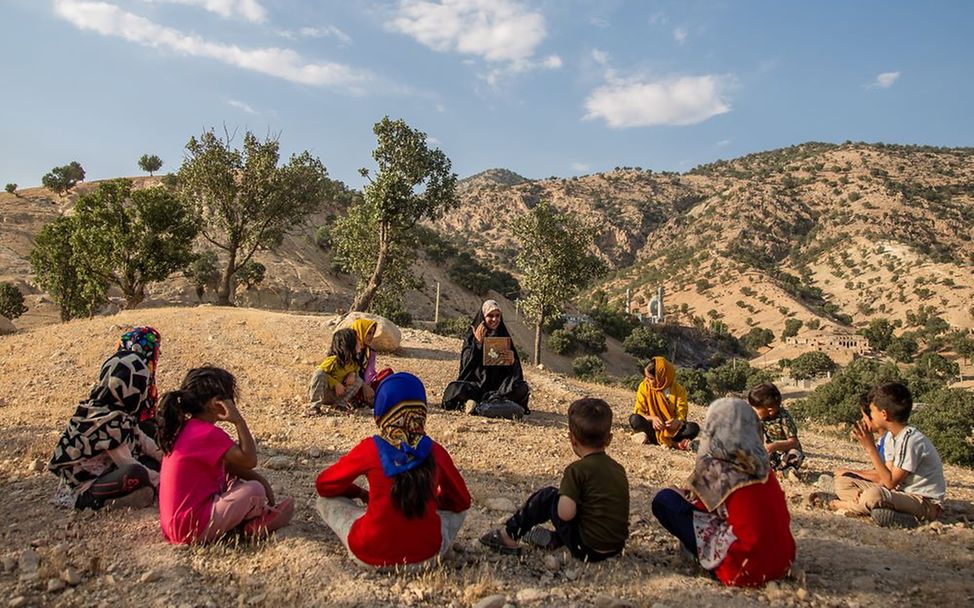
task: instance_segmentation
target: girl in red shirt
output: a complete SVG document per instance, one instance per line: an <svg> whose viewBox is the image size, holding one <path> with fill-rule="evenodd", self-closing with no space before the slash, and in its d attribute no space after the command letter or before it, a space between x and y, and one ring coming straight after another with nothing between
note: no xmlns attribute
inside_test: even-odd
<svg viewBox="0 0 974 608"><path fill-rule="evenodd" d="M427 409L425 388L420 380L410 373L394 373L380 383L375 396L374 413L379 433L362 441L336 463L319 474L315 485L318 493L317 509L327 525L333 530L355 560L361 564L378 567L420 563L443 555L452 545L472 501L464 481L446 450L424 433ZM368 477L368 492L353 482L361 475Z"/></svg>
<svg viewBox="0 0 974 608"><path fill-rule="evenodd" d="M663 489L652 501L653 514L665 528L677 537L685 548L724 584L730 586L756 586L786 576L795 557L795 544L790 529L790 519L785 497L774 475L769 475L769 462L760 423L752 408L744 400L725 398L713 402L708 410L694 471L689 480L690 490Z"/></svg>

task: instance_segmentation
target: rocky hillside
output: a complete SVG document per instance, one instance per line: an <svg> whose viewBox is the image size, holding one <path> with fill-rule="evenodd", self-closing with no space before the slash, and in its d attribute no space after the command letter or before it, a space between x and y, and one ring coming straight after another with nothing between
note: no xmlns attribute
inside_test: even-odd
<svg viewBox="0 0 974 608"><path fill-rule="evenodd" d="M642 308L660 284L665 287L668 313L684 322L720 320L737 336L752 327L770 328L779 336L787 318L802 320L804 332L811 327L843 332L879 316L907 321L907 314L927 305L955 327L974 327L974 275L968 270L974 259L974 150L881 145L811 143L701 166L683 175L628 169L568 179L540 180L511 185L481 180L463 190L463 206L439 222L438 228L476 243L501 263L510 264L516 249L508 221L543 199L602 227L597 250L615 270L598 286L618 302L630 288L635 306Z"/></svg>

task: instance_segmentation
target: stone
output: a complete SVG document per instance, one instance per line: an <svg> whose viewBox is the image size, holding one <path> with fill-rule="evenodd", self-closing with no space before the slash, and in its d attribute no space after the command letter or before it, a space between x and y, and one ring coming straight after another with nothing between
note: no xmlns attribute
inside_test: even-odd
<svg viewBox="0 0 974 608"><path fill-rule="evenodd" d="M648 435L644 432L637 432L630 435L630 441L634 444L641 445L646 443Z"/></svg>
<svg viewBox="0 0 974 608"><path fill-rule="evenodd" d="M561 563L559 559L554 555L544 555L543 562L546 569L552 572L558 572L561 567Z"/></svg>
<svg viewBox="0 0 974 608"><path fill-rule="evenodd" d="M513 512L516 507L511 499L503 497L496 497L494 498L490 498L485 501L486 508L496 511Z"/></svg>
<svg viewBox="0 0 974 608"><path fill-rule="evenodd" d="M274 470L283 470L292 468L294 465L294 461L290 457L282 455L270 457L264 464L264 467Z"/></svg>
<svg viewBox="0 0 974 608"><path fill-rule="evenodd" d="M61 577L64 582L71 586L76 586L82 582L82 578L80 574L76 569L72 567L68 567L61 573Z"/></svg>
<svg viewBox="0 0 974 608"><path fill-rule="evenodd" d="M39 566L40 558L38 554L32 549L26 549L20 554L18 561L18 565L21 572L27 574L36 572Z"/></svg>
<svg viewBox="0 0 974 608"><path fill-rule="evenodd" d="M502 608L506 603L506 596L502 594L494 594L480 599L474 606L474 608Z"/></svg>
<svg viewBox="0 0 974 608"><path fill-rule="evenodd" d="M59 578L50 578L47 583L47 591L51 593L62 591L65 587L65 582Z"/></svg>
<svg viewBox="0 0 974 608"><path fill-rule="evenodd" d="M569 569L564 571L564 576L567 580L572 581L576 580L578 575L576 570L572 569Z"/></svg>
<svg viewBox="0 0 974 608"><path fill-rule="evenodd" d="M307 454L310 459L316 459L321 457L322 453L320 449L316 448L310 448Z"/></svg>
<svg viewBox="0 0 974 608"><path fill-rule="evenodd" d="M10 555L5 555L2 559L2 568L4 572L13 572L17 567L17 560L14 556Z"/></svg>
<svg viewBox="0 0 974 608"><path fill-rule="evenodd" d="M515 598L518 604L528 603L542 600L549 596L547 592L541 589L535 588L527 588L520 590L516 593Z"/></svg>
<svg viewBox="0 0 974 608"><path fill-rule="evenodd" d="M16 333L18 331L15 325L9 319L4 316L0 315L0 335L8 335Z"/></svg>
<svg viewBox="0 0 974 608"><path fill-rule="evenodd" d="M22 596L17 596L9 600L8 605L11 608L21 608L27 605L28 601L26 597L21 595Z"/></svg>
<svg viewBox="0 0 974 608"><path fill-rule="evenodd" d="M807 597L808 593L806 589L804 588L800 588L795 592L796 598L800 601L805 601Z"/></svg>
<svg viewBox="0 0 974 608"><path fill-rule="evenodd" d="M34 472L42 472L46 470L46 462L39 458L35 458L30 465L30 470Z"/></svg>
<svg viewBox="0 0 974 608"><path fill-rule="evenodd" d="M352 323L356 320L361 318L376 321L377 327L372 346L376 351L383 352L394 352L400 348L402 339L402 333L399 327L390 321L380 316L367 313L355 312L351 312L345 316L335 329L339 329L351 327Z"/></svg>
<svg viewBox="0 0 974 608"><path fill-rule="evenodd" d="M160 580L161 574L158 570L152 569L142 574L142 575L139 579L141 583L151 583Z"/></svg>

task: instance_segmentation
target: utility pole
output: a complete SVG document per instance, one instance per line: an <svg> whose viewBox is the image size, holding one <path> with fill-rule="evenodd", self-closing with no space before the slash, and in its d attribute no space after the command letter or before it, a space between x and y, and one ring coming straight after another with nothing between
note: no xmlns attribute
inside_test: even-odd
<svg viewBox="0 0 974 608"><path fill-rule="evenodd" d="M440 300L440 283L438 280L436 283L435 310L434 308L434 324L437 324L439 320Z"/></svg>

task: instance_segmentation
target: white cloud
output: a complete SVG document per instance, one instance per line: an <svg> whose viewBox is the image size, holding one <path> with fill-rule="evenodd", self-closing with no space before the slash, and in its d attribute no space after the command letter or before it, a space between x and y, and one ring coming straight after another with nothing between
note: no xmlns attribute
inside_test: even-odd
<svg viewBox="0 0 974 608"><path fill-rule="evenodd" d="M562 67L562 59L555 54L540 60L534 59L535 51L547 35L544 16L539 12L531 10L514 0L401 0L393 16L386 25L391 30L405 34L437 52L452 52L476 57L491 65L481 77L494 87L502 77L540 69L557 69Z"/></svg>
<svg viewBox="0 0 974 608"><path fill-rule="evenodd" d="M606 28L611 24L607 18L600 16L593 16L589 18L590 25L599 28Z"/></svg>
<svg viewBox="0 0 974 608"><path fill-rule="evenodd" d="M725 139L717 142L716 145L718 147L725 147L732 143L732 139Z"/></svg>
<svg viewBox="0 0 974 608"><path fill-rule="evenodd" d="M242 18L253 23L263 23L266 19L268 13L258 0L142 0L147 2L177 4L192 6L197 6L226 18Z"/></svg>
<svg viewBox="0 0 974 608"><path fill-rule="evenodd" d="M669 20L664 12L659 11L650 16L648 23L653 26L663 26L667 25Z"/></svg>
<svg viewBox="0 0 974 608"><path fill-rule="evenodd" d="M439 111L440 113L445 112L446 108L442 103L436 103L435 102L434 107L438 113Z"/></svg>
<svg viewBox="0 0 974 608"><path fill-rule="evenodd" d="M300 38L319 38L330 37L338 40L341 45L346 46L352 44L352 38L338 27L330 25L319 27L303 27L296 30L281 30L276 33L281 36L292 40Z"/></svg>
<svg viewBox="0 0 974 608"><path fill-rule="evenodd" d="M258 112L251 106L245 102L233 99L227 100L227 104L246 113L251 114L258 114Z"/></svg>
<svg viewBox="0 0 974 608"><path fill-rule="evenodd" d="M603 119L612 128L622 128L656 126L681 126L699 123L717 115L730 111L730 105L726 98L726 90L732 82L732 78L718 75L684 76L651 79L644 76L621 78L609 64L609 55L603 51L596 49L592 53L592 58L604 68L605 84L593 91L585 101L587 112L585 120Z"/></svg>
<svg viewBox="0 0 974 608"><path fill-rule="evenodd" d="M590 165L586 163L577 162L573 162L571 165L571 169L576 172L585 172L590 169Z"/></svg>
<svg viewBox="0 0 974 608"><path fill-rule="evenodd" d="M672 32L674 40L679 44L683 44L687 37L688 33L686 29L682 27L677 27Z"/></svg>
<svg viewBox="0 0 974 608"><path fill-rule="evenodd" d="M337 63L309 63L294 50L269 47L247 49L211 41L170 28L124 10L113 4L97 1L73 0L54 0L55 13L79 29L93 31L106 36L114 36L149 47L169 50L187 56L207 58L240 68L306 85L339 87L354 93L363 93L362 87L374 78L368 72Z"/></svg>
<svg viewBox="0 0 974 608"><path fill-rule="evenodd" d="M866 88L889 88L900 78L901 73L897 71L895 72L887 72L879 74L876 78L875 81L867 85Z"/></svg>

